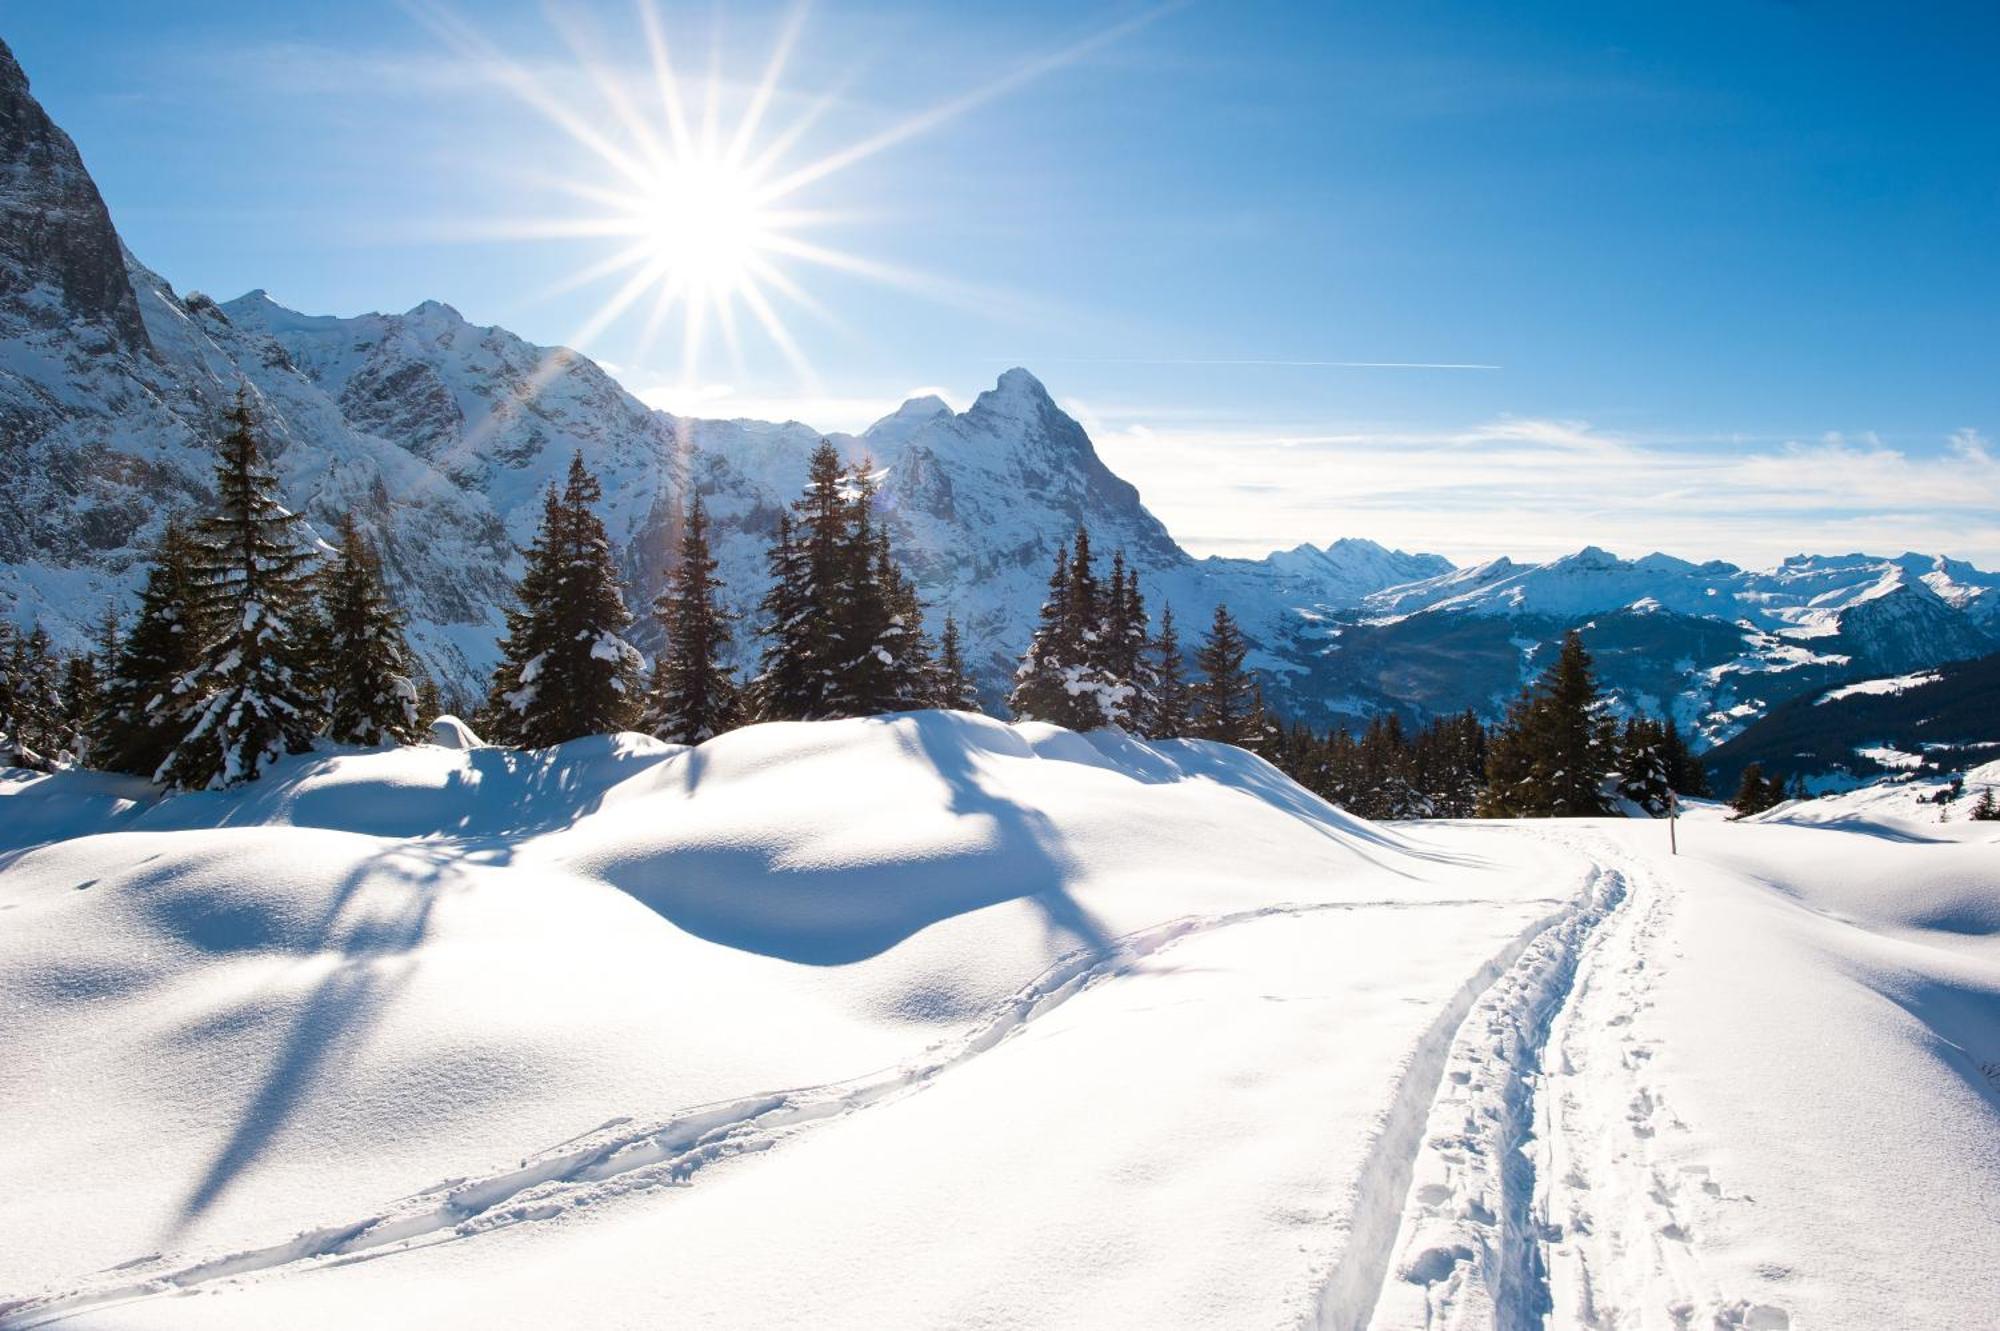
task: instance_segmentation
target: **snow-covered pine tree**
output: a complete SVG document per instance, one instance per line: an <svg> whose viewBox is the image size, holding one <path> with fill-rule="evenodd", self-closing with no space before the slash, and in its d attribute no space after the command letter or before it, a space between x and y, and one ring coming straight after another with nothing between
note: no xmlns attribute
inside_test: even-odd
<svg viewBox="0 0 2000 1331"><path fill-rule="evenodd" d="M1151 642L1152 694L1143 722L1143 733L1155 738L1178 738L1187 736L1191 730L1190 710L1191 696L1177 630L1171 606L1163 607L1159 631Z"/></svg>
<svg viewBox="0 0 2000 1331"><path fill-rule="evenodd" d="M811 672L810 650L815 629L813 608L809 600L804 555L789 513L780 513L777 532L767 553L767 570L771 583L760 602L761 623L757 634L763 641L758 673L746 689L745 710L759 721L803 719L817 692Z"/></svg>
<svg viewBox="0 0 2000 1331"><path fill-rule="evenodd" d="M923 608L914 583L895 560L886 528L878 525L876 584L882 589L890 612L878 649L888 654L886 711L914 710L931 706L935 687L936 663L933 645L923 629Z"/></svg>
<svg viewBox="0 0 2000 1331"><path fill-rule="evenodd" d="M169 518L154 549L138 613L130 632L115 643L104 688L104 699L92 729L92 763L101 769L151 777L160 767L178 736L171 703L174 685L196 667L207 633L194 567L195 551L191 537L179 521ZM116 608L106 611L115 625Z"/></svg>
<svg viewBox="0 0 2000 1331"><path fill-rule="evenodd" d="M1631 717L1626 721L1618 746L1618 793L1653 817L1667 816L1673 794L1665 751L1665 731L1660 724L1645 717Z"/></svg>
<svg viewBox="0 0 2000 1331"><path fill-rule="evenodd" d="M829 598L834 607L834 656L830 666L826 716L868 716L926 706L930 695L930 647L921 625L921 608L914 589L896 565L886 528L875 521L872 465L865 459L843 477L846 495L846 524L838 581Z"/></svg>
<svg viewBox="0 0 2000 1331"><path fill-rule="evenodd" d="M1044 721L1082 732L1124 722L1133 690L1129 684L1116 678L1109 667L1113 649L1107 631L1113 597L1096 575L1087 530L1079 526L1072 546L1060 550L1039 625L1017 672L1009 703L1015 719Z"/></svg>
<svg viewBox="0 0 2000 1331"><path fill-rule="evenodd" d="M0 764L47 771L74 759L67 746L61 681L61 664L53 653L48 635L39 625L23 635L12 624L0 619L0 760Z"/></svg>
<svg viewBox="0 0 2000 1331"><path fill-rule="evenodd" d="M102 682L94 655L88 651L67 656L63 662L60 686L61 707L60 716L62 749L69 762L88 766L91 723L102 703Z"/></svg>
<svg viewBox="0 0 2000 1331"><path fill-rule="evenodd" d="M19 681L15 663L15 655L18 645L19 633L12 621L0 615L0 766L22 765L19 761L22 745L18 735L19 721L17 716Z"/></svg>
<svg viewBox="0 0 2000 1331"><path fill-rule="evenodd" d="M197 522L194 535L194 579L201 622L210 629L196 665L174 684L169 707L178 734L154 779L185 789L226 787L253 780L285 753L305 751L317 728L314 701L301 684L295 617L308 595L313 555L303 542L301 516L281 507L274 496L276 478L265 469L262 444L246 393L228 409L217 469L217 511Z"/></svg>
<svg viewBox="0 0 2000 1331"><path fill-rule="evenodd" d="M976 691L965 667L961 637L955 617L948 614L941 634L934 672L934 691L932 705L944 710L979 711Z"/></svg>
<svg viewBox="0 0 2000 1331"><path fill-rule="evenodd" d="M807 488L793 506L793 521L781 525L780 541L769 557L774 586L765 599L764 650L754 687L760 720L813 720L839 715L850 678L845 648L854 636L848 602L851 571L857 566L850 540L851 517L847 474L831 441L822 440L809 459Z"/></svg>
<svg viewBox="0 0 2000 1331"><path fill-rule="evenodd" d="M730 622L718 599L717 562L710 549L705 512L699 494L693 494L684 517L677 559L669 572L667 586L654 603L653 611L666 640L654 667L640 728L662 740L697 745L738 725L739 691L721 656L733 638Z"/></svg>
<svg viewBox="0 0 2000 1331"><path fill-rule="evenodd" d="M1070 547L1066 542L1058 547L1046 597L1040 608L1037 625L1016 673L1007 704L1014 720L1042 720L1064 725L1080 711L1065 685L1073 646L1068 640L1070 580Z"/></svg>
<svg viewBox="0 0 2000 1331"><path fill-rule="evenodd" d="M546 685L543 670L556 646L559 629L555 608L568 541L565 529L567 518L560 491L551 483L545 491L543 512L534 540L523 551L524 571L515 588L516 605L505 612L509 632L499 643L500 655L486 700L476 719L478 732L493 742L527 744L525 718Z"/></svg>
<svg viewBox="0 0 2000 1331"><path fill-rule="evenodd" d="M525 747L545 747L585 736L621 730L638 718L643 657L621 636L632 620L622 598L610 542L593 507L602 499L601 485L576 452L562 491L548 493L541 530L526 555L528 567L517 589L520 608L509 612L509 634L502 644L502 664L496 674L487 723L503 740Z"/></svg>
<svg viewBox="0 0 2000 1331"><path fill-rule="evenodd" d="M1126 564L1122 549L1115 552L1106 588L1106 604L1101 623L1097 666L1107 684L1102 703L1106 722L1143 735L1153 703L1154 673L1147 657L1148 623L1137 573Z"/></svg>
<svg viewBox="0 0 2000 1331"><path fill-rule="evenodd" d="M390 601L382 580L379 558L349 515L342 517L336 556L320 573L320 610L325 654L317 672L326 696L326 735L337 742L368 746L414 743L420 730L411 654L403 633L405 617Z"/></svg>
<svg viewBox="0 0 2000 1331"><path fill-rule="evenodd" d="M1240 746L1253 746L1260 737L1261 718L1257 695L1244 664L1249 644L1225 605L1219 603L1195 661L1203 677L1193 690L1195 732L1199 737Z"/></svg>
<svg viewBox="0 0 2000 1331"><path fill-rule="evenodd" d="M1600 816L1612 811L1604 791L1617 767L1615 733L1598 694L1592 663L1576 629L1566 633L1556 662L1510 706L1507 722L1493 737L1488 748L1488 787L1481 806L1482 817L1563 817Z"/></svg>
<svg viewBox="0 0 2000 1331"><path fill-rule="evenodd" d="M1676 793L1683 796L1708 797L1712 794L1704 764L1691 751L1673 719L1669 717L1665 723L1662 739L1662 754L1666 764L1669 783Z"/></svg>

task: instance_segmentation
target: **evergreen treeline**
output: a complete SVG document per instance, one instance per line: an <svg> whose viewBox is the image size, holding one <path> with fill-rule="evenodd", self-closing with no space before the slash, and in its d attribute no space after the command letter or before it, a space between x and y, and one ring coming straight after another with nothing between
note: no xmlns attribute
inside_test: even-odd
<svg viewBox="0 0 2000 1331"><path fill-rule="evenodd" d="M217 466L215 509L191 524L169 519L154 550L137 615L128 629L107 612L95 650L56 662L40 629L24 635L1 623L0 733L11 761L42 767L75 762L136 775L179 788L219 788L254 779L276 759L323 737L362 745L409 741L415 737L417 695L401 616L388 602L377 557L351 523L343 525L338 550L316 549L303 538L301 519L277 503L259 428L246 395L225 412Z"/></svg>
<svg viewBox="0 0 2000 1331"><path fill-rule="evenodd" d="M1122 550L1114 553L1108 572L1099 576L1086 529L1079 528L1071 543L1059 548L1035 633L1023 657L1008 702L1013 719L1049 722L1079 731L1113 725L1145 738L1196 736L1257 749L1275 734L1257 686L1244 665L1249 645L1225 606L1218 605L1195 660L1201 678L1190 684L1171 607L1164 607L1157 636L1151 632L1137 573L1127 566Z"/></svg>
<svg viewBox="0 0 2000 1331"><path fill-rule="evenodd" d="M351 520L341 522L337 548L307 543L300 518L279 506L250 403L239 396L218 446L215 511L165 523L130 627L108 612L93 651L58 657L45 633L0 622L0 758L36 767L83 763L186 788L237 785L321 737L362 746L412 742L439 705L437 684L417 671L376 554ZM624 636L631 625L611 544L597 512L602 488L578 453L562 486L548 489L479 727L495 741L537 747L635 726L662 739L695 745L747 722L858 717L928 707L971 709L978 705L957 620L948 615L935 642L923 630L923 608L877 512L870 464L848 465L822 440L800 497L780 518L768 554L755 675L739 681L728 664L740 631L724 604L707 512L696 495L680 517L674 562L651 612L666 643L650 669ZM1359 734L1275 725L1247 663L1251 645L1225 605L1216 605L1189 663L1171 607L1149 619L1138 575L1118 550L1102 568L1082 527L1058 550L1039 620L1007 698L1012 716L1082 730L1114 725L1145 738L1201 737L1257 750L1314 792L1367 818L1577 816L1613 813L1621 800L1660 816L1674 795L1707 795L1706 777L1673 723L1638 717L1614 726L1578 634L1567 634L1557 658L1490 731L1470 712L1409 731L1395 715L1378 716ZM1784 798L1783 784L1756 771L1736 800L1747 811Z"/></svg>
<svg viewBox="0 0 2000 1331"><path fill-rule="evenodd" d="M1299 725L1284 732L1272 752L1273 761L1302 784L1332 802L1367 818L1603 816L1618 813L1621 798L1654 817L1667 814L1672 795L1707 796L1706 775L1673 722L1637 717L1616 728L1598 690L1589 655L1573 630L1550 669L1511 705L1504 724L1489 732L1472 712L1436 720L1412 735L1395 715L1376 716L1359 738L1342 729L1321 735Z"/></svg>

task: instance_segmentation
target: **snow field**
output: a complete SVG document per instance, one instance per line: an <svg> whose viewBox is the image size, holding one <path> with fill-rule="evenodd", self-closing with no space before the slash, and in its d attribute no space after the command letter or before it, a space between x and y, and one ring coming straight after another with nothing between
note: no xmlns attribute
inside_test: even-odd
<svg viewBox="0 0 2000 1331"><path fill-rule="evenodd" d="M1552 908L1546 855L1482 858L1347 819L1246 755L1194 743L1148 745L942 713L887 721L757 727L691 751L620 736L539 754L432 748L302 759L241 796L188 796L115 810L116 831L17 850L0 869L0 1001L21 1017L0 1034L0 1097L29 1128L0 1159L0 1184L28 1203L0 1215L0 1287L28 1301L7 1324L66 1317L135 1325L188 1305L130 1297L165 1290L231 1291L199 1302L207 1324L243 1289L247 1321L309 1321L328 1286L253 1277L292 1264L399 1275L429 1252L508 1253L485 1234L536 1219L551 1232L649 1193L678 1213L753 1156L788 1162L804 1143L866 1121L928 1125L979 1061L1042 1046L1024 1033L1073 1007L1114 1019L1104 994L1199 983L1148 969L1240 933L1298 953L1249 1006L1261 1020L1220 1029L1203 994L1175 995L1185 1030L1154 1026L1156 1050L1261 1034L1301 988L1334 1014L1349 997L1343 939L1366 937L1380 983L1408 971L1396 1021L1341 1019L1342 1033L1293 1028L1244 1064L1323 1069L1316 1042L1367 1041L1350 1085L1387 1093L1414 1039L1495 951ZM1267 1299L1308 1305L1346 1222L1328 1124L1343 1123L1356 1160L1374 1133L1375 1111L1296 1089L1269 1093L1267 1139L1288 1115L1302 1126L1267 1154L1294 1194L1323 1193L1280 1267L1258 1270ZM1056 1102L1090 1071L1159 1106L1157 1058L1122 1062L1090 1024L1050 1049L1103 1048L1098 1057L1022 1082L1012 1120ZM1055 1234L1112 1224L1077 1171L1039 1182L1041 1226ZM970 1201L1007 1172L959 1174L939 1152L919 1180ZM1046 1271L1040 1297L1087 1299L1112 1267ZM659 1292L613 1285L591 1312L657 1316ZM42 829L74 833L48 783L25 783ZM1214 1274L1181 1248L1146 1250L1152 1269ZM1139 1108L1103 1122L1144 1143L1156 1127ZM1190 1151L1159 1167L1163 1197L1204 1157ZM1275 967L1254 951L1229 960L1242 985ZM107 817L101 789L78 777L83 820ZM808 1264L784 1291L825 1291L825 1273ZM1207 1056L1183 1071L1211 1085ZM340 1265L393 1250L397 1262ZM1005 1241L988 1260L1022 1260Z"/></svg>
<svg viewBox="0 0 2000 1331"><path fill-rule="evenodd" d="M82 775L0 781L0 1098L14 1131L0 1149L0 1327L862 1326L1791 1328L1976 1325L2000 1300L2000 866L1992 824L1923 824L1825 799L1734 824L1704 806L1682 822L1678 859L1655 821L1370 825L1335 811L1238 751L926 713L880 721L753 727L690 751L623 735L540 753L440 747L298 759L246 793L168 799Z"/></svg>

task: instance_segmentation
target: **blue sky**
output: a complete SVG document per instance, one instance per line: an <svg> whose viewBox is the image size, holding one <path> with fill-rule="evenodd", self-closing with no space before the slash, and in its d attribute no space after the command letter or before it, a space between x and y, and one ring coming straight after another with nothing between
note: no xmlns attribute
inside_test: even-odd
<svg viewBox="0 0 2000 1331"><path fill-rule="evenodd" d="M779 253L770 262L824 313L766 286L789 356L739 303L740 356L728 353L711 322L691 367L678 318L645 338L647 300L593 331L623 272L555 291L630 239L520 234L598 216L627 181L582 139L632 146L609 92L623 91L657 124L655 80L635 6L321 5L86 3L9 9L3 30L45 104L78 141L130 246L177 285L225 298L255 286L308 312L394 311L431 296L544 344L579 340L647 400L717 415L789 416L852 429L924 386L961 405L1011 363L1031 367L1192 549L1241 553L1350 534L1467 557L1551 554L1586 543L1763 562L1799 549L1929 549L2000 564L2000 311L2000 115L1991 93L2000 27L1991 5L1778 4L938 5L659 5L662 27L695 114L712 68L723 135L743 114L789 21L801 23L753 143L766 143L817 107L776 174L888 136L896 140L802 186L779 206L813 211L810 242L895 270L892 281ZM1359 368L1322 362L1453 363L1497 369Z"/></svg>

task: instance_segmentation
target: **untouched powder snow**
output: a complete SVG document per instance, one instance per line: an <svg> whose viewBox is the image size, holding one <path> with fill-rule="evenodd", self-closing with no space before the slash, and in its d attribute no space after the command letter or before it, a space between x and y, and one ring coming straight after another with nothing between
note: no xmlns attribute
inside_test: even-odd
<svg viewBox="0 0 2000 1331"><path fill-rule="evenodd" d="M0 1157L0 1327L1443 1327L1785 1328L1976 1325L2000 1300L2000 1046L2000 830L1874 818L1822 825L1684 819L1678 859L1653 821L1372 825L1334 810L1239 750L924 712L880 720L750 727L693 749L616 735L540 752L444 745L296 758L247 791L156 799L141 787L80 774L0 779L0 1086L10 1132Z"/></svg>

